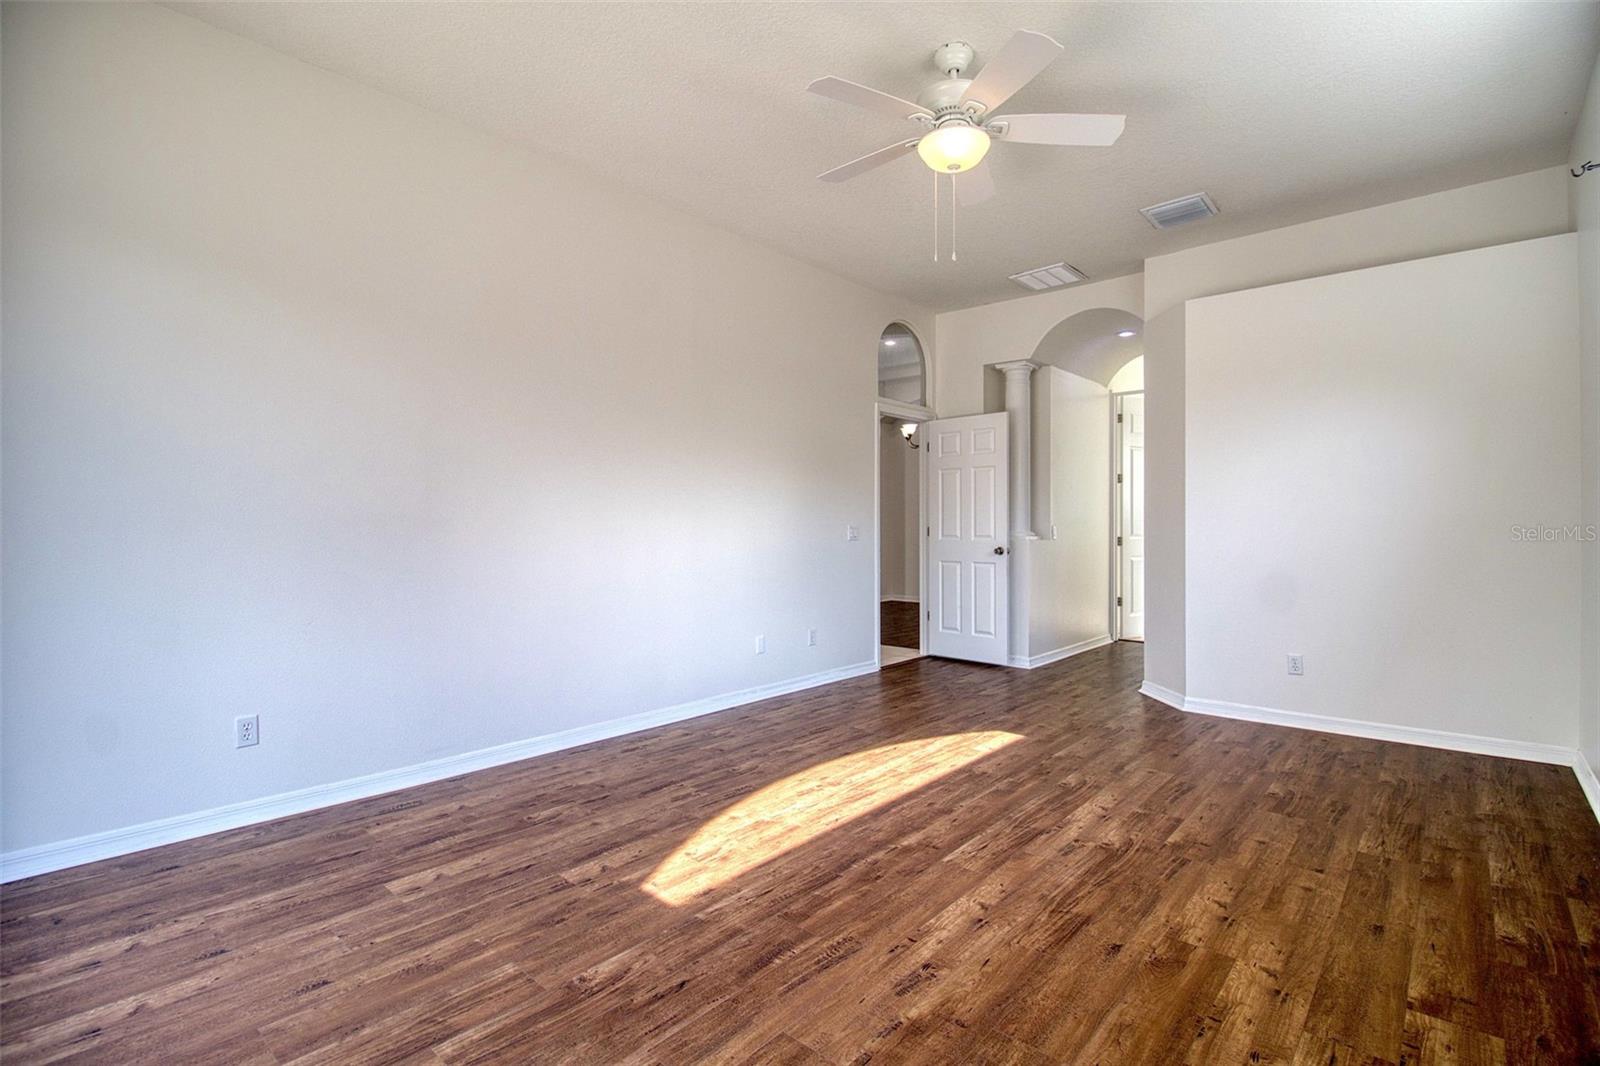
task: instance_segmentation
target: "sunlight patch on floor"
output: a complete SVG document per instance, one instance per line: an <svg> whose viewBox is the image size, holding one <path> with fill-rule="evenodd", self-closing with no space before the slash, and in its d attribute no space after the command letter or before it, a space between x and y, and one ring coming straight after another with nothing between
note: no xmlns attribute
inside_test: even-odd
<svg viewBox="0 0 1600 1066"><path fill-rule="evenodd" d="M839 826L883 806L1023 738L1018 734L999 731L980 731L918 739L853 753L812 767L767 786L717 815L655 869L641 887L658 899L675 907Z"/></svg>

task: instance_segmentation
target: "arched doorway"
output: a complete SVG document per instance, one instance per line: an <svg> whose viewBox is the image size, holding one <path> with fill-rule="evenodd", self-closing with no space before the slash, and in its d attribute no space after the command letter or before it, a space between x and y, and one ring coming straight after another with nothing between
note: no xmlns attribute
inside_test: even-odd
<svg viewBox="0 0 1600 1066"><path fill-rule="evenodd" d="M1036 408L1047 423L1036 445L1033 484L1034 528L1055 542L1044 550L1058 556L1059 588L1039 590L1062 601L1039 604L1038 608L1067 617L1104 617L1105 630L1113 639L1144 639L1144 464L1143 321L1124 309L1104 307L1078 312L1056 324L1041 339L1030 359L1041 368L1035 374Z"/></svg>
<svg viewBox="0 0 1600 1066"><path fill-rule="evenodd" d="M910 327L899 321L888 325L880 335L877 355L878 377L878 398L882 401L919 407L928 407L927 390L927 361L920 341Z"/></svg>
<svg viewBox="0 0 1600 1066"><path fill-rule="evenodd" d="M877 485L877 560L874 595L878 622L878 660L880 667L915 659L923 653L922 564L922 455L916 427L934 416L929 403L929 369L925 350L915 332L903 322L892 322L881 332L877 347L878 384L875 406Z"/></svg>

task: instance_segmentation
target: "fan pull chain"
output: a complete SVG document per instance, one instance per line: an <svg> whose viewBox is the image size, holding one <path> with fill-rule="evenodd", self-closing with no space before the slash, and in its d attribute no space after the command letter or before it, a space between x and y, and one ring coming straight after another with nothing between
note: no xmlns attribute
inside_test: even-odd
<svg viewBox="0 0 1600 1066"><path fill-rule="evenodd" d="M938 224L939 217L938 198L939 176L936 170L933 174L933 260L936 264L939 259Z"/></svg>
<svg viewBox="0 0 1600 1066"><path fill-rule="evenodd" d="M950 202L951 218L949 240L951 254L949 258L952 263L958 262L958 258L956 250L956 219L957 201L954 195L954 175L951 175Z"/></svg>

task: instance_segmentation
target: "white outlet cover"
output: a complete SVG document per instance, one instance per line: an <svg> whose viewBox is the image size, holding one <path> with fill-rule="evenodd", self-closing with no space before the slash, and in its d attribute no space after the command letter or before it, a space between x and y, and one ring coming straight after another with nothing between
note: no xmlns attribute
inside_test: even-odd
<svg viewBox="0 0 1600 1066"><path fill-rule="evenodd" d="M255 715L241 716L235 719L235 740L237 748L241 748L258 745L260 740L259 731L259 717Z"/></svg>
<svg viewBox="0 0 1600 1066"><path fill-rule="evenodd" d="M859 541L859 531L857 525L851 524L846 527L846 541Z"/></svg>
<svg viewBox="0 0 1600 1066"><path fill-rule="evenodd" d="M766 643L764 635L758 635L756 638L756 647L755 651L758 655L766 653Z"/></svg>
<svg viewBox="0 0 1600 1066"><path fill-rule="evenodd" d="M1287 657L1287 663L1288 673L1293 676L1303 676L1304 672L1304 667L1303 656L1296 654L1292 654Z"/></svg>

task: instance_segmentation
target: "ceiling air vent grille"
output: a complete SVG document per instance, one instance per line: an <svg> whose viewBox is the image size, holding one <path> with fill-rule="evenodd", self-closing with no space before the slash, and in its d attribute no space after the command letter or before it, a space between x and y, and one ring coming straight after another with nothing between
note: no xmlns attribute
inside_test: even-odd
<svg viewBox="0 0 1600 1066"><path fill-rule="evenodd" d="M1206 193L1196 193L1142 209L1141 213L1154 228L1165 229L1180 226L1218 213L1215 205Z"/></svg>
<svg viewBox="0 0 1600 1066"><path fill-rule="evenodd" d="M1034 291L1060 287L1086 280L1086 276L1074 268L1064 263L1056 263L1009 276L1011 280L1028 289Z"/></svg>

